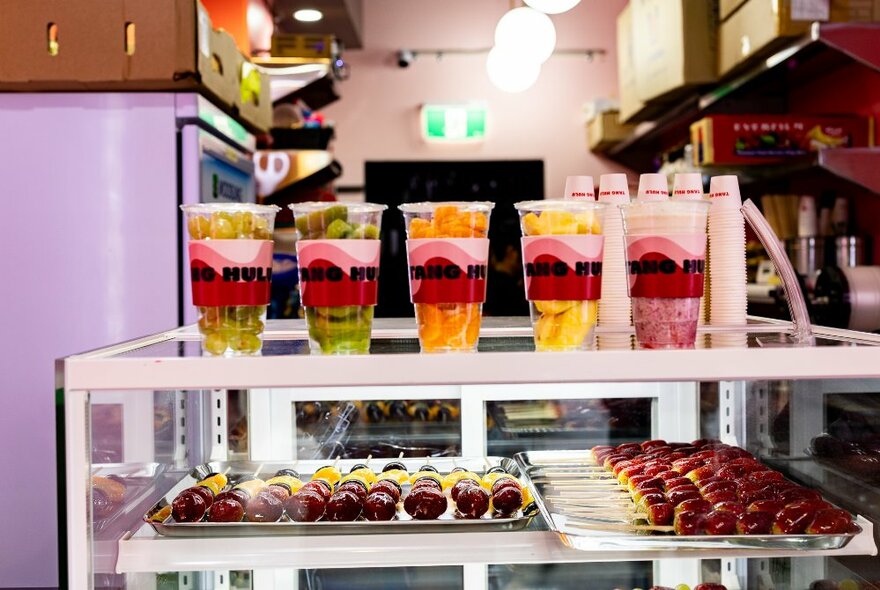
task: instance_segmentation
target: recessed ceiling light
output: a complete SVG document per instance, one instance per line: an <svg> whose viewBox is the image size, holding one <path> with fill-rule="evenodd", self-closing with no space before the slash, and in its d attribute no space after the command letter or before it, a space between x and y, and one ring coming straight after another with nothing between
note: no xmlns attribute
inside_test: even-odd
<svg viewBox="0 0 880 590"><path fill-rule="evenodd" d="M320 10L314 9L298 9L293 14L294 19L301 22L315 22L319 21L323 18L323 14Z"/></svg>

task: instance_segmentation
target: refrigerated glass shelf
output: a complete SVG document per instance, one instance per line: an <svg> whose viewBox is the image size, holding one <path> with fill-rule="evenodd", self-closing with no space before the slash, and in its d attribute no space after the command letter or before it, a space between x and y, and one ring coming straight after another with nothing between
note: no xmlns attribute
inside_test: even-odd
<svg viewBox="0 0 880 590"><path fill-rule="evenodd" d="M215 388L299 386L305 387L392 385L495 384L507 383L726 380L876 376L880 362L880 335L816 327L813 347L795 344L791 323L755 318L741 328L700 327L696 347L690 350L599 350L550 354L535 352L526 318L487 318L477 354L419 354L414 321L405 319L375 320L372 354L347 356L309 356L306 326L302 320L268 321L262 353L256 356L221 358L203 356L197 331L191 326L65 359L64 384L66 389ZM631 330L606 331L598 328L600 343L602 334L632 334Z"/></svg>

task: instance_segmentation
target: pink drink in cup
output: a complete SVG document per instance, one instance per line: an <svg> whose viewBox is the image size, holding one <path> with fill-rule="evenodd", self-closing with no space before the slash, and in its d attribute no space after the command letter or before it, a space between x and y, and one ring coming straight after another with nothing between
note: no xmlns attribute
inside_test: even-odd
<svg viewBox="0 0 880 590"><path fill-rule="evenodd" d="M706 201L660 201L637 203L621 206L626 244L630 296L632 301L633 317L637 340L642 348L676 349L694 347L701 299L704 284L707 216L710 203Z"/></svg>

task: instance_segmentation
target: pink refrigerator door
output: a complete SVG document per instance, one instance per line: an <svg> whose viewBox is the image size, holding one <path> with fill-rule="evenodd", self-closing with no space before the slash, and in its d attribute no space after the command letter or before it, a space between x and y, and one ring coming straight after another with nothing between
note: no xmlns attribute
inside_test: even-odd
<svg viewBox="0 0 880 590"><path fill-rule="evenodd" d="M44 94L0 94L0 190L3 206L3 230L0 234L2 258L2 332L0 401L4 418L0 434L4 470L28 485L7 487L3 495L7 510L0 539L0 587L57 585L57 537L54 381L53 364L56 358L175 327L178 320L178 217L176 175L174 94Z"/></svg>

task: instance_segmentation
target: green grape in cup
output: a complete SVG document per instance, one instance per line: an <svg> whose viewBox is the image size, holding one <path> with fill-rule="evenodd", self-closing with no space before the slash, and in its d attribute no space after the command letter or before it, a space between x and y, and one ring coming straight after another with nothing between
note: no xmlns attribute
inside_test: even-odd
<svg viewBox="0 0 880 590"><path fill-rule="evenodd" d="M199 299L205 295L198 293L194 282L193 299L199 312L198 327L203 339L203 347L209 353L217 356L229 354L243 355L257 353L261 348L268 304L240 305L200 305ZM194 242L209 244L214 241L251 240L263 241L272 239L272 233L277 207L230 203L226 204L211 204L187 205L182 207L186 215L187 230L190 238L191 256ZM271 267L271 242L268 261L262 260L259 265ZM255 286L268 292L268 284ZM216 280L218 289L220 282ZM218 244L211 246L216 249Z"/></svg>
<svg viewBox="0 0 880 590"><path fill-rule="evenodd" d="M365 354L369 351L377 285L381 213L387 207L368 203L346 204L313 202L291 205L299 238L297 247L300 267L301 290L312 352L323 354ZM336 273L333 282L325 274L331 266ZM353 269L353 261L369 261L357 270Z"/></svg>

